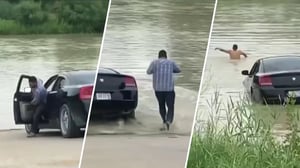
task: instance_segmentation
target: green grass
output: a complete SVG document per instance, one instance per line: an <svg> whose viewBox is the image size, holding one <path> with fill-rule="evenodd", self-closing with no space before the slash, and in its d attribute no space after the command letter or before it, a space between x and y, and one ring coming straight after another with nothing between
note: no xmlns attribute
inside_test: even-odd
<svg viewBox="0 0 300 168"><path fill-rule="evenodd" d="M289 105L285 107L281 106L271 106L251 105L246 99L239 102L228 101L226 108L226 115L227 121L220 126L221 121L215 119L220 112L220 101L217 93L209 104L213 111L204 131L194 133L191 145L187 168L296 168L300 167L300 138L298 134L300 117L299 107L293 105ZM277 136L273 131L274 126L279 123L282 125L283 121L285 125L283 129L286 129L286 133L284 136L284 142L279 141Z"/></svg>

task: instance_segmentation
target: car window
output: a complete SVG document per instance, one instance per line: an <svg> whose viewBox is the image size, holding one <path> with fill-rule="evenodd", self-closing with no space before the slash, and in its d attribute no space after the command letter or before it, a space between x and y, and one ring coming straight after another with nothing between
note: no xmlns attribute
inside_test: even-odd
<svg viewBox="0 0 300 168"><path fill-rule="evenodd" d="M46 88L48 92L52 91L55 83L56 81L55 79L54 82L53 80L47 88Z"/></svg>
<svg viewBox="0 0 300 168"><path fill-rule="evenodd" d="M58 79L56 81L52 90L55 91L56 91L62 88L65 82L65 79L62 77L58 77Z"/></svg>
<svg viewBox="0 0 300 168"><path fill-rule="evenodd" d="M31 91L29 84L29 79L27 78L23 78L19 89L18 91L22 93L30 93Z"/></svg>
<svg viewBox="0 0 300 168"><path fill-rule="evenodd" d="M300 72L300 57L289 57L283 58L285 57L281 57L279 58L265 59L263 62L264 72L269 72L284 71L288 71L299 70Z"/></svg>
<svg viewBox="0 0 300 168"><path fill-rule="evenodd" d="M259 70L259 62L256 62L253 66L251 70L250 71L250 75L252 75L256 74Z"/></svg>

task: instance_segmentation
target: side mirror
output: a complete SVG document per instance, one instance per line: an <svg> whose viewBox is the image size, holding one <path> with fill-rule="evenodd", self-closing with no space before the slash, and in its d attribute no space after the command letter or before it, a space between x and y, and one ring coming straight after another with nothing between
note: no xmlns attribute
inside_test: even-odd
<svg viewBox="0 0 300 168"><path fill-rule="evenodd" d="M242 75L249 75L249 71L248 70L244 70L240 73L242 73Z"/></svg>
<svg viewBox="0 0 300 168"><path fill-rule="evenodd" d="M31 92L31 88L30 87L26 87L25 89L24 87L24 93L30 93Z"/></svg>

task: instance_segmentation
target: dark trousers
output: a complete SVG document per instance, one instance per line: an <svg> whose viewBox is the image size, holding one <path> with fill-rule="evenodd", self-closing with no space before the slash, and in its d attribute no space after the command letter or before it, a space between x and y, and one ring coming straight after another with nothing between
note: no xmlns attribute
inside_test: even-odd
<svg viewBox="0 0 300 168"><path fill-rule="evenodd" d="M168 122L171 123L173 122L174 116L174 111L175 97L175 93L174 91L166 92L156 91L155 94L159 104L159 109L161 117L164 123ZM166 109L167 106L167 111Z"/></svg>
<svg viewBox="0 0 300 168"><path fill-rule="evenodd" d="M37 105L35 108L35 111L33 115L33 118L31 128L31 132L36 133L38 133L39 126L39 122L41 118L41 116L45 109L45 105L43 104L39 104L41 105Z"/></svg>

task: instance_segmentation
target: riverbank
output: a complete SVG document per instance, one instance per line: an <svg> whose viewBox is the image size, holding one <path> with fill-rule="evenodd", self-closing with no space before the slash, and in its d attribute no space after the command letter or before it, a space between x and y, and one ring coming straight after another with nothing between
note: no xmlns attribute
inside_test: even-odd
<svg viewBox="0 0 300 168"><path fill-rule="evenodd" d="M24 130L7 130L5 131L0 131L0 156L1 160L0 165L1 168L50 168L54 167L59 168L73 168L78 166L80 158L82 144L83 138L73 139L66 139L62 138L60 132L43 132L36 137L32 138L27 138Z"/></svg>
<svg viewBox="0 0 300 168"><path fill-rule="evenodd" d="M208 119L206 122L198 123L195 129L189 155L188 164L188 168L212 168L221 165L224 167L234 167L241 168L245 167L266 168L278 168L280 167L293 168L298 166L300 162L299 158L300 150L300 146L299 142L300 138L299 132L300 124L300 113L299 106L293 105L282 106L276 105L261 105L253 104L246 100L242 100L235 102L229 100L227 104L221 104L216 93L216 97L212 98L212 102L209 102L211 108L207 111ZM222 105L226 105L224 110Z"/></svg>

